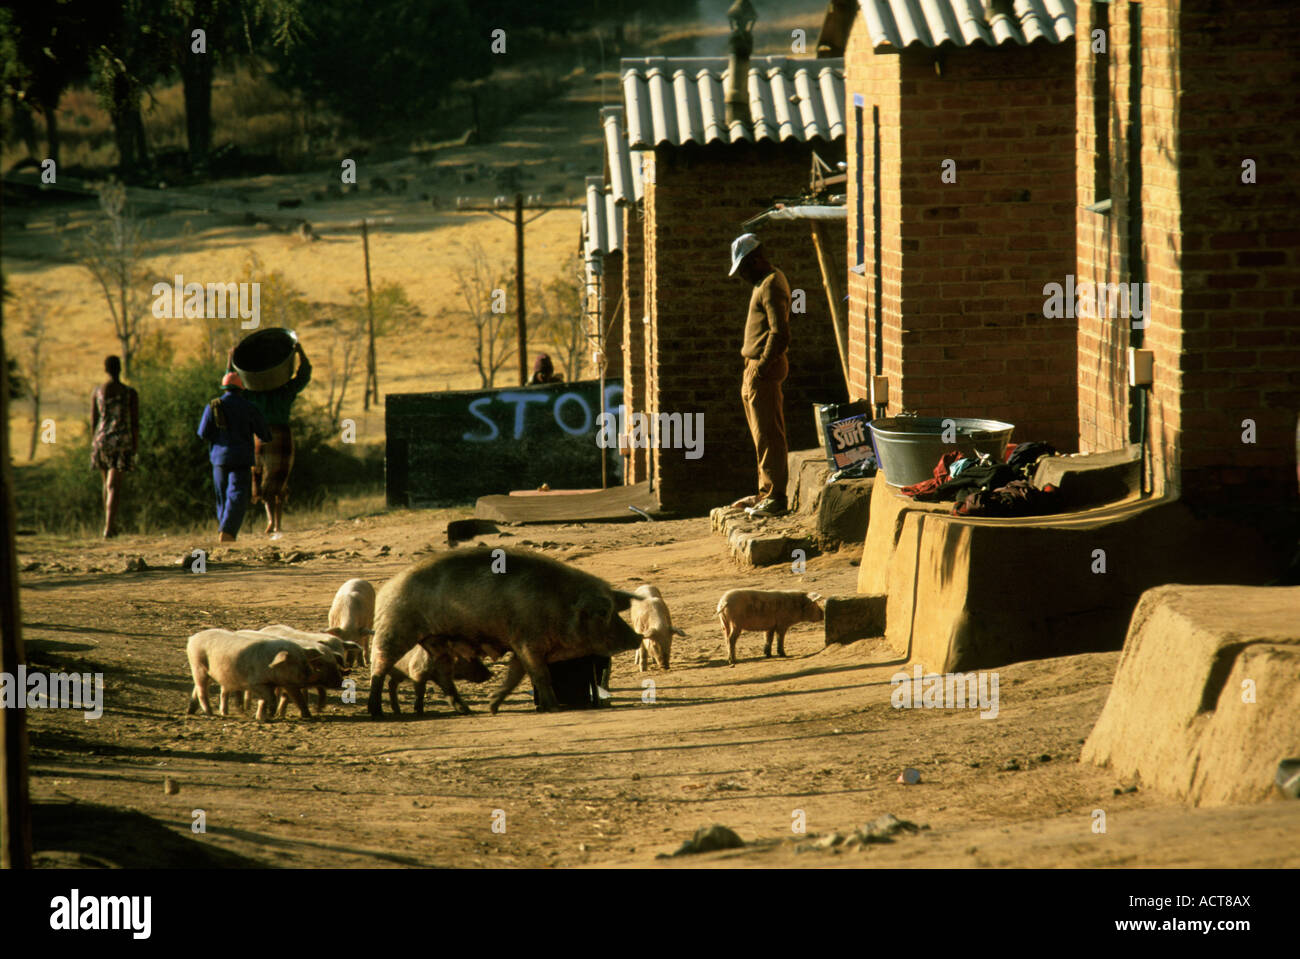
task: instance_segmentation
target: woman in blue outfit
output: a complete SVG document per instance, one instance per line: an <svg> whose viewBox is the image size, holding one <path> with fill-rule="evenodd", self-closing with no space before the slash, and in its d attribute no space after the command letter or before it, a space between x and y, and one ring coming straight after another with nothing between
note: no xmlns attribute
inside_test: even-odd
<svg viewBox="0 0 1300 959"><path fill-rule="evenodd" d="M230 371L222 380L223 393L221 398L213 399L205 409L197 434L211 445L210 455L216 496L216 509L220 532L219 541L225 543L235 541L250 500L252 468L254 464L254 435L266 442L271 440L272 433L260 411L242 396L243 383L238 374Z"/></svg>

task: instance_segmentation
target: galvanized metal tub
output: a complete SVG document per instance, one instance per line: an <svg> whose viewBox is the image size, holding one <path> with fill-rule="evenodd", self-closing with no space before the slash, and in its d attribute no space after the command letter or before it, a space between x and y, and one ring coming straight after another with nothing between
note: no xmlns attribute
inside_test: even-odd
<svg viewBox="0 0 1300 959"><path fill-rule="evenodd" d="M292 376L297 335L288 329L272 327L256 331L245 338L234 348L231 361L233 367L240 376L246 389L256 391L272 390L284 385Z"/></svg>
<svg viewBox="0 0 1300 959"><path fill-rule="evenodd" d="M941 456L950 449L959 449L967 453L987 453L997 462L1003 462L1006 446L1014 429L1014 424L988 419L920 417L892 417L875 420L870 424L877 461L889 485L899 487L911 485L933 478L934 468ZM955 441L944 441L944 430L955 426Z"/></svg>

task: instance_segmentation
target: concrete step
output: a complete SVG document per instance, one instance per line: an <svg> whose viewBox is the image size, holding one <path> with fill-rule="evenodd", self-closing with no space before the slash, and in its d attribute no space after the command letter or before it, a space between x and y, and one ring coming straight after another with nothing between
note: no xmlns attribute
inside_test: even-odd
<svg viewBox="0 0 1300 959"><path fill-rule="evenodd" d="M725 537L732 557L742 564L758 567L776 565L783 562L792 563L800 558L794 550L803 550L803 558L818 552L801 519L796 515L772 518L750 518L742 508L727 506L713 509L710 513L712 531Z"/></svg>

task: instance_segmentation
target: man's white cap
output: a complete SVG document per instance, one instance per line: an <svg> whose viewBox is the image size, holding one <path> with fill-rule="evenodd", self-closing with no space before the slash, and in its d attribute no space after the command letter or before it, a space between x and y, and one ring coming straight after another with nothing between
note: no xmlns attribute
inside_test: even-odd
<svg viewBox="0 0 1300 959"><path fill-rule="evenodd" d="M735 239L731 245L732 263L728 276L734 276L744 258L760 246L760 240L752 233L745 233Z"/></svg>

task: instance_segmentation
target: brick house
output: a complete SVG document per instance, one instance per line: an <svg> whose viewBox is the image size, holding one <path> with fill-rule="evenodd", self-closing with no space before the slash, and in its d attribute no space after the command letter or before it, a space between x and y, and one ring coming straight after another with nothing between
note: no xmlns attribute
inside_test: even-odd
<svg viewBox="0 0 1300 959"><path fill-rule="evenodd" d="M641 250L633 252L636 215L625 215L625 249L643 259L643 290L634 290L635 270L625 271L629 305L623 342L633 349L639 331L646 347L642 378L631 368L630 410L654 418L704 414L704 455L690 460L680 448L650 449L645 468L662 507L695 512L755 491L754 453L739 395L742 366L739 351L750 287L728 274L730 244L748 218L770 206L774 197L797 195L807 187L814 149L828 162L840 159L843 148L843 89L841 60L756 57L749 64L751 124L724 122L725 59L661 58L622 61L626 137L629 150L642 152ZM812 403L841 401L845 394L832 323L807 225L787 222L764 225L760 237L798 295L792 318L791 371L785 385L785 413L791 450L817 445ZM635 310L637 292L644 298L642 312Z"/></svg>
<svg viewBox="0 0 1300 959"><path fill-rule="evenodd" d="M985 668L1023 659L1121 647L1141 593L1167 583L1293 584L1300 573L1300 506L1297 413L1300 408L1300 189L1293 172L1300 163L1300 120L1293 91L1300 85L1300 26L1289 3L1269 0L1247 6L1208 0L1118 0L1079 6L1074 54L1077 102L1072 170L1074 247L1066 274L1037 276L1038 284L1067 281L1076 342L1075 383L1080 450L1101 456L1044 462L1039 471L1097 477L1111 469L1130 469L1125 491L1083 503L1072 513L1017 520L971 519L949 515L945 504L916 504L876 483L858 590L885 599L885 638L902 656L940 672ZM1150 359L1150 375L1129 379L1134 360ZM1149 447L1138 489L1137 443ZM1029 0L1014 0L1017 10L1033 11ZM1132 309L1135 288L1143 308Z"/></svg>
<svg viewBox="0 0 1300 959"><path fill-rule="evenodd" d="M1088 316L1078 319L1080 444L1084 450L1114 450L1140 433L1146 400L1154 489L1196 505L1296 503L1297 412L1300 408L1300 200L1300 123L1295 92L1300 83L1300 28L1293 4L1277 0L1231 5L1207 0L1118 0L1109 4L1080 4L1077 51L1077 274L1079 281L1150 284L1150 310L1145 325ZM1131 346L1152 351L1155 375L1148 400L1128 386L1126 354ZM1110 42L1096 43L1098 29Z"/></svg>
<svg viewBox="0 0 1300 959"><path fill-rule="evenodd" d="M1076 331L1073 319L1045 317L1043 287L1050 278L1060 281L1074 270L1074 3L1039 2L996 3L983 19L967 0L939 0L919 6L902 0L835 1L823 27L820 53L844 51L845 67L848 182L848 263L859 265L848 273L851 391L854 399L871 397L872 376L887 376L890 414L912 409L922 415L997 418L1016 424L1016 440L1046 439L1062 450L1074 449L1077 436Z"/></svg>

